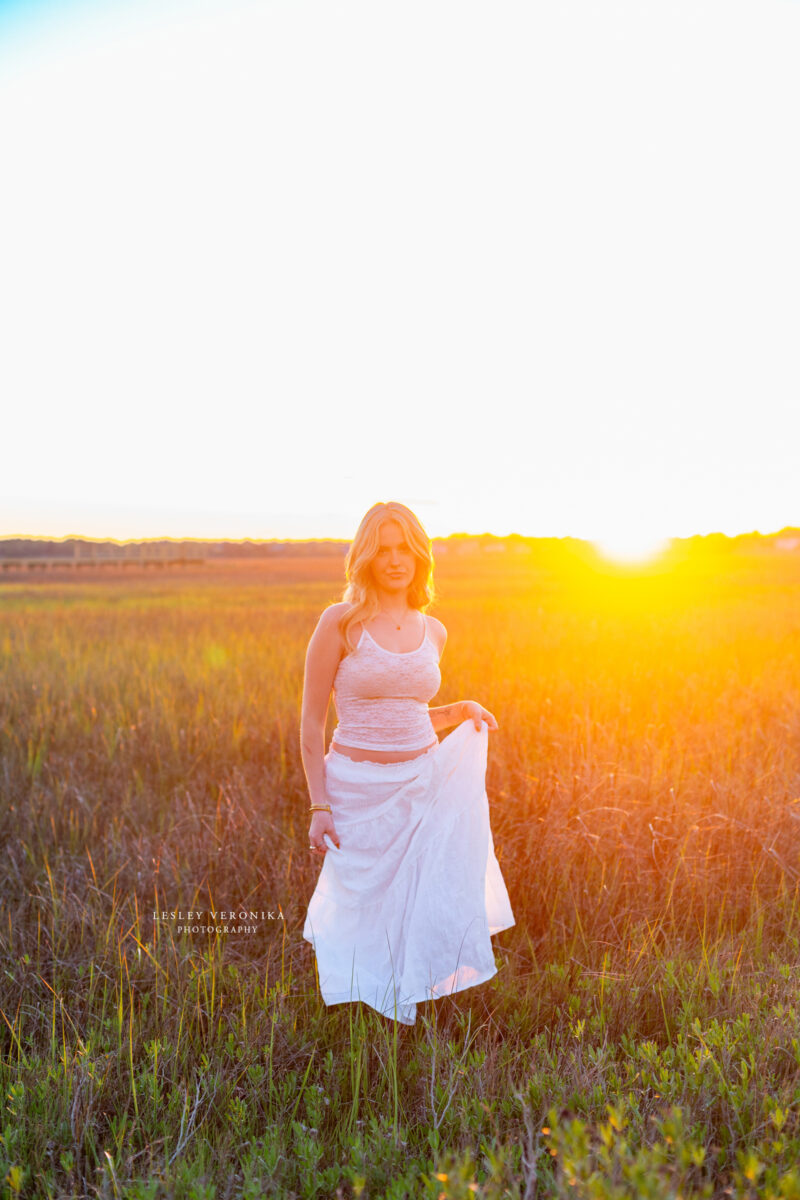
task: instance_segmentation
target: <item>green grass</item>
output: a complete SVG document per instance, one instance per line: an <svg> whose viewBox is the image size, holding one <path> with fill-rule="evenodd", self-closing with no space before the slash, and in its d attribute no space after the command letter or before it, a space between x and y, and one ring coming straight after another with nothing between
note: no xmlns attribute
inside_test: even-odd
<svg viewBox="0 0 800 1200"><path fill-rule="evenodd" d="M417 1026L400 1028L359 1004L324 1008L302 923L319 867L306 852L307 798L298 745L304 648L322 605L340 596L339 563L316 561L161 577L0 582L0 1195L66 1197L557 1197L800 1196L800 839L800 570L792 558L677 563L667 572L600 574L576 562L507 558L442 561L436 610L449 629L439 703L472 696L496 713L487 780L495 844L518 924L494 939L498 974L487 984L418 1008ZM154 910L262 909L282 914L245 935L184 935Z"/></svg>

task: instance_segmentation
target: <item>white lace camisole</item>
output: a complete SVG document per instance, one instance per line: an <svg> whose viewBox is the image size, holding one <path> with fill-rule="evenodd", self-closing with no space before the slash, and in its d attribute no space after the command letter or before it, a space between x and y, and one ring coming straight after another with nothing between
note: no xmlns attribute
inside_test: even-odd
<svg viewBox="0 0 800 1200"><path fill-rule="evenodd" d="M421 644L415 651L393 652L379 646L364 627L355 650L341 658L334 680L333 693L338 722L332 740L345 747L378 750L418 750L430 745L437 738L427 707L441 686L438 653L428 634L427 621L423 614L425 633Z"/></svg>

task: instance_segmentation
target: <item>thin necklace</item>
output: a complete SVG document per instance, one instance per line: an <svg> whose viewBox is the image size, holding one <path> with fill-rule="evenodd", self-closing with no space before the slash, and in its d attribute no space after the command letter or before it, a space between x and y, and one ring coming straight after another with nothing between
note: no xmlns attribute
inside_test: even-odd
<svg viewBox="0 0 800 1200"><path fill-rule="evenodd" d="M385 613L385 615L389 616L392 621L396 623L396 618L391 616L382 606L379 606L381 610L381 611ZM403 624L396 624L396 628L397 630L401 630L403 626L401 625ZM406 617L407 619L408 612L405 619L404 617L403 625L405 622Z"/></svg>

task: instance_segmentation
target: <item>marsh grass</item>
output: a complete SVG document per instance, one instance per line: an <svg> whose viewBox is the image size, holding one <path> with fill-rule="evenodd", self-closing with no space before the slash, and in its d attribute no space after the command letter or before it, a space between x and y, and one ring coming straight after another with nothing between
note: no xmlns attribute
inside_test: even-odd
<svg viewBox="0 0 800 1200"><path fill-rule="evenodd" d="M0 831L0 956L0 1185L7 1196L244 1197L761 1196L800 1197L800 1029L798 1022L800 751L800 570L792 558L691 559L649 572L603 572L566 555L552 560L465 558L439 564L440 615L449 628L439 703L470 695L490 706L501 726L491 740L488 782L495 844L518 923L495 939L498 974L487 984L420 1007L415 1027L399 1027L360 1004L324 1008L302 922L319 866L305 854L308 801L297 747L304 645L322 606L340 595L340 563L302 560L173 576L51 578L0 584ZM187 934L153 912L264 909L278 914L244 935Z"/></svg>

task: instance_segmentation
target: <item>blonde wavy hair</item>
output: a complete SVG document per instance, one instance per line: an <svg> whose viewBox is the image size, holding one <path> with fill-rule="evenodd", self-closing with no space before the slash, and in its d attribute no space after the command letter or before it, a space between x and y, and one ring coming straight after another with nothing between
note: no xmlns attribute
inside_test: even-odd
<svg viewBox="0 0 800 1200"><path fill-rule="evenodd" d="M370 508L361 521L345 558L345 574L347 582L342 599L352 605L338 623L348 654L354 649L349 638L351 627L359 621L367 621L382 611L370 570L370 565L380 546L380 525L392 519L402 528L406 541L416 560L416 567L413 580L408 589L408 604L422 613L434 602L433 570L434 564L431 541L418 518L411 509L399 502L378 502Z"/></svg>

